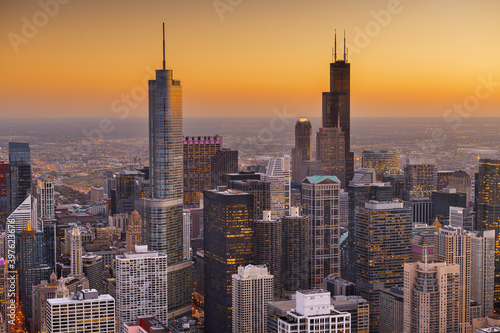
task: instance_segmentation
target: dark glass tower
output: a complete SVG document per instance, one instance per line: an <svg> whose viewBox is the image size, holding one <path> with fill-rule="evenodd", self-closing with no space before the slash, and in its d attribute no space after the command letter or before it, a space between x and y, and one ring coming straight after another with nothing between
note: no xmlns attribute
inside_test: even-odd
<svg viewBox="0 0 500 333"><path fill-rule="evenodd" d="M500 160L486 159L479 160L479 167L478 182L476 182L476 189L477 195L476 199L477 211L477 220L476 224L478 230L495 230L496 239L495 260L494 297L495 305L495 309L500 309Z"/></svg>
<svg viewBox="0 0 500 333"><path fill-rule="evenodd" d="M337 176L341 182L341 187L346 188L349 180L351 180L354 174L354 154L350 150L350 63L347 62L347 57L345 47L345 36L344 39L344 60L337 60L336 47L336 37L335 40L335 50L334 61L330 65L330 92L323 92L322 97L322 126L318 133L317 144L318 158L323 164L323 174L328 175ZM337 160L332 160L333 156L338 156L343 154L344 158Z"/></svg>
<svg viewBox="0 0 500 333"><path fill-rule="evenodd" d="M205 282L204 286L205 298L205 328L207 333L232 332L232 275L237 273L239 266L245 266L254 262L254 249L253 245L254 221L253 195L235 190L204 190L204 272Z"/></svg>
<svg viewBox="0 0 500 333"><path fill-rule="evenodd" d="M149 138L151 198L144 200L145 240L151 250L167 254L169 270L168 277L168 302L169 316L178 316L191 313L191 263L183 257L183 198L183 147L182 124L182 88L179 81L173 79L173 71L166 68L164 56L163 61L163 69L156 70L156 80L149 80ZM163 51L166 45L163 40Z"/></svg>
<svg viewBox="0 0 500 333"><path fill-rule="evenodd" d="M292 181L299 183L301 183L303 179L301 179L301 170L302 162L311 160L311 142L312 126L310 122L307 118L301 117L297 122L295 126L295 146L292 150Z"/></svg>
<svg viewBox="0 0 500 333"><path fill-rule="evenodd" d="M226 185L223 180L225 174L230 173L238 173L238 151L232 149L224 148L218 151L217 151L211 162L211 189L217 188L217 186Z"/></svg>
<svg viewBox="0 0 500 333"><path fill-rule="evenodd" d="M28 143L9 142L9 178L8 189L9 193L8 210L9 214L13 212L26 198L31 192L32 180L31 175L30 148Z"/></svg>

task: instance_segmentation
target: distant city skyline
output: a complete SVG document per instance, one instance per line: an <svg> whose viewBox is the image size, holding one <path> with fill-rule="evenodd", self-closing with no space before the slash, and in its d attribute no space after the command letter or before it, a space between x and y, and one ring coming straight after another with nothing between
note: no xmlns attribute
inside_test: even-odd
<svg viewBox="0 0 500 333"><path fill-rule="evenodd" d="M8 0L1 2L0 38L0 71L5 79L0 82L0 118L23 117L147 117L147 88L144 81L154 78L154 69L161 67L161 23L165 21L167 32L167 68L175 68L175 77L182 77L184 88L184 117L249 117L275 117L274 109L296 116L315 117L321 114L321 92L328 89L328 65L331 61L334 32L336 28L340 46L344 28L347 35L349 62L353 64L351 117L380 116L433 116L443 118L474 116L496 116L500 103L500 49L496 42L500 4L495 0L465 1L395 0L346 2L319 0L312 2L286 1L260 2L215 0L196 4L180 2L152 0L146 5L128 0L91 3L63 0L23 2ZM337 56L342 57L341 45Z"/></svg>

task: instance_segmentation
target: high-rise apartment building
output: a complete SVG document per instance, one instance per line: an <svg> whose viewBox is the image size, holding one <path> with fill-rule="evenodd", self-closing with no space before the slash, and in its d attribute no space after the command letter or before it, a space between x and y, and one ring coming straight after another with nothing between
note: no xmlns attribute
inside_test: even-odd
<svg viewBox="0 0 500 333"><path fill-rule="evenodd" d="M273 300L273 275L269 273L268 268L264 265L249 265L238 267L238 273L232 275L232 333L267 333L267 315L268 303Z"/></svg>
<svg viewBox="0 0 500 333"><path fill-rule="evenodd" d="M200 137L190 136L183 138L183 166L184 200L184 207L189 208L194 208L199 207L200 201L200 195L205 190L211 188L211 173L212 159L215 155L222 147L222 138L219 136L204 136Z"/></svg>
<svg viewBox="0 0 500 333"><path fill-rule="evenodd" d="M166 254L168 258L169 267L168 272L168 296L170 316L175 317L191 313L191 295L192 291L191 280L191 262L183 257L183 237L179 237L183 231L183 146L182 123L182 88L179 80L173 79L173 71L166 68L164 56L162 69L157 70L155 79L149 81L149 155L151 198L144 200L144 223L145 227L143 240L151 250Z"/></svg>
<svg viewBox="0 0 500 333"><path fill-rule="evenodd" d="M116 256L116 287L117 327L123 327L123 323L133 321L138 315L145 315L154 314L157 319L166 323L168 320L168 308L167 297L168 293L167 288L167 255L154 251L148 250L148 245L136 245L134 252L126 252L125 254Z"/></svg>
<svg viewBox="0 0 500 333"><path fill-rule="evenodd" d="M253 195L235 190L229 190L225 187L221 187L217 190L204 190L204 270L205 283L204 287L205 297L205 328L207 333L231 332L232 328L232 275L237 273L239 266L245 266L254 262L254 220Z"/></svg>
<svg viewBox="0 0 500 333"><path fill-rule="evenodd" d="M305 178L302 184L303 202L303 208L305 213L309 218L309 235L310 253L309 257L310 275L310 287L314 289L322 288L324 278L331 274L336 276L340 276L340 237L339 204L340 181L337 177L331 176L314 176Z"/></svg>
<svg viewBox="0 0 500 333"><path fill-rule="evenodd" d="M381 289L380 294L379 331L381 332L394 333L403 332L404 304L404 293L402 287L391 287L393 288Z"/></svg>
<svg viewBox="0 0 500 333"><path fill-rule="evenodd" d="M438 260L451 264L458 264L460 268L459 309L458 313L459 325L463 332L470 330L470 325L471 279L471 235L465 230L461 228L450 226L444 226L436 233L435 245L435 254Z"/></svg>
<svg viewBox="0 0 500 333"><path fill-rule="evenodd" d="M488 230L483 231L471 232L470 238L471 246L471 268L470 272L471 278L471 287L470 298L479 304L480 309L479 314L480 318L493 316L494 300L495 244L495 230ZM471 319L475 318L471 314Z"/></svg>
<svg viewBox="0 0 500 333"><path fill-rule="evenodd" d="M404 312L403 333L419 332L440 333L455 332L459 332L459 300L460 278L460 266L457 264L450 264L443 262L428 263L426 262L420 262L416 263L405 263L404 268Z"/></svg>
<svg viewBox="0 0 500 333"><path fill-rule="evenodd" d="M221 150L217 151L211 162L211 184L210 188L215 190L218 186L227 185L229 184L224 183L223 178L225 174L230 173L238 173L238 152L239 151L227 148L222 148Z"/></svg>
<svg viewBox="0 0 500 333"><path fill-rule="evenodd" d="M47 333L63 333L70 332L93 333L113 333L118 332L115 327L115 302L114 298L107 294L99 295L97 291L92 289L85 289L78 293L76 297L72 298L55 298L47 300L46 318L47 322Z"/></svg>
<svg viewBox="0 0 500 333"><path fill-rule="evenodd" d="M128 225L126 229L126 247L127 251L132 251L135 249L135 245L139 245L142 244L142 227L141 218L138 212L134 210L129 216L128 221Z"/></svg>
<svg viewBox="0 0 500 333"><path fill-rule="evenodd" d="M28 143L9 142L9 166L8 189L8 194L9 198L8 203L8 214L12 213L27 197L31 193L32 179L31 171L30 148Z"/></svg>
<svg viewBox="0 0 500 333"><path fill-rule="evenodd" d="M39 218L46 219L55 219L54 189L52 182L38 180L37 183L37 193L36 193L38 208L38 212L37 214ZM41 229L37 231L42 231Z"/></svg>
<svg viewBox="0 0 500 333"><path fill-rule="evenodd" d="M397 152L392 152L385 150L379 151L362 151L362 168L371 168L375 169L376 175L376 180L382 181L383 176L397 174L399 174L400 170L400 154Z"/></svg>
<svg viewBox="0 0 500 333"><path fill-rule="evenodd" d="M270 274L274 276L273 290L273 294L276 299L281 297L281 285L282 261L282 220L275 220L271 219L271 211L264 211L262 218L255 221L254 226L254 262L258 265L266 265Z"/></svg>
<svg viewBox="0 0 500 333"><path fill-rule="evenodd" d="M286 216L281 219L282 227L282 266L281 277L283 292L287 294L291 294L298 290L302 290L309 289L309 259L308 255L309 247L309 217L299 215L299 207L291 207L289 216Z"/></svg>
<svg viewBox="0 0 500 333"><path fill-rule="evenodd" d="M358 294L370 302L370 332L379 332L379 296L380 290L403 284L403 264L411 260L411 245L412 229L411 210L403 207L403 203L398 201L384 202L368 201L364 207L357 208L355 221L356 227L356 241L355 245L356 263L356 285Z"/></svg>
<svg viewBox="0 0 500 333"><path fill-rule="evenodd" d="M476 213L476 228L479 230L495 230L496 237L495 262L495 308L500 308L500 160L486 159L479 160L479 169L478 178L475 185L477 194L475 199L477 208Z"/></svg>
<svg viewBox="0 0 500 333"><path fill-rule="evenodd" d="M270 183L271 200L270 207L271 213L273 218L277 219L287 215L289 215L290 199L290 158L286 155L281 158L273 158L269 160L268 166L265 174L263 180Z"/></svg>
<svg viewBox="0 0 500 333"><path fill-rule="evenodd" d="M295 146L292 150L292 161L291 180L300 184L302 182L301 175L301 169L303 161L310 161L312 157L311 150L311 144L312 126L310 122L307 118L301 117L297 122L295 126Z"/></svg>
<svg viewBox="0 0 500 333"><path fill-rule="evenodd" d="M71 245L70 255L71 259L71 276L78 277L83 276L83 270L82 255L83 257L82 239L79 227L73 226L70 233L71 241L70 239Z"/></svg>
<svg viewBox="0 0 500 333"><path fill-rule="evenodd" d="M434 160L418 158L407 159L407 163L404 168L404 177L403 200L408 201L423 197L430 197L432 192L437 190L437 167Z"/></svg>

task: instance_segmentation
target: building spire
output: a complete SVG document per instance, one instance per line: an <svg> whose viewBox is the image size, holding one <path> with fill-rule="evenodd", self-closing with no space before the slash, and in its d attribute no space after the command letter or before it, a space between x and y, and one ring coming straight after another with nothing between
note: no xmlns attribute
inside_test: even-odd
<svg viewBox="0 0 500 333"><path fill-rule="evenodd" d="M346 59L346 34L344 29L344 61L347 62Z"/></svg>
<svg viewBox="0 0 500 333"><path fill-rule="evenodd" d="M336 62L337 58L337 48L336 33L336 28L335 31L335 38L334 45L335 49L334 58L334 62Z"/></svg>
<svg viewBox="0 0 500 333"><path fill-rule="evenodd" d="M163 70L167 69L166 68L165 53L165 23L163 23Z"/></svg>

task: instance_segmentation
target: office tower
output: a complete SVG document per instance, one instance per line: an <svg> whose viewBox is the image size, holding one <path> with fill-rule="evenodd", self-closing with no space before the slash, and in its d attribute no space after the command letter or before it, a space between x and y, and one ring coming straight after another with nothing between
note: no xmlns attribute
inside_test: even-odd
<svg viewBox="0 0 500 333"><path fill-rule="evenodd" d="M91 197L91 201L95 203L100 202L104 197L104 188L99 186L92 186L90 190Z"/></svg>
<svg viewBox="0 0 500 333"><path fill-rule="evenodd" d="M57 275L53 272L50 277L50 281L43 280L38 284L33 286L33 298L32 303L33 307L32 311L33 315L32 327L35 332L47 332L46 323L46 304L48 299L56 298L56 291L59 285L57 281Z"/></svg>
<svg viewBox="0 0 500 333"><path fill-rule="evenodd" d="M39 218L46 219L55 219L54 189L52 182L38 180L37 183L37 193L36 193L38 208L38 212L37 214Z"/></svg>
<svg viewBox="0 0 500 333"><path fill-rule="evenodd" d="M182 121L182 88L179 80L173 80L173 71L166 68L165 57L163 57L163 69L156 70L156 79L149 82L149 162L151 197L144 200L144 219L143 242L148 245L151 250L166 254L168 258L169 267L168 284L168 308L170 317L176 317L191 313L191 295L192 291L191 280L191 262L183 257L183 238L181 237L183 230L183 148Z"/></svg>
<svg viewBox="0 0 500 333"><path fill-rule="evenodd" d="M31 178L32 180L31 171L30 148L28 143L9 142L9 164L8 191L9 200L8 201L8 214L12 213L26 198L31 192Z"/></svg>
<svg viewBox="0 0 500 333"><path fill-rule="evenodd" d="M448 182L448 187L455 188L458 193L466 193L467 207L471 207L473 202L472 189L472 181L470 176L467 172L459 170L461 171L456 171L452 173L449 177Z"/></svg>
<svg viewBox="0 0 500 333"><path fill-rule="evenodd" d="M324 283L324 289L330 292L332 296L348 296L357 295L356 287L355 283L343 279L332 275L330 275L325 278Z"/></svg>
<svg viewBox="0 0 500 333"><path fill-rule="evenodd" d="M56 233L56 220L44 220L42 243L41 248L43 249L42 254L42 258L41 263L46 264L51 267L52 271L55 271L57 252L57 248L56 244L57 240Z"/></svg>
<svg viewBox="0 0 500 333"><path fill-rule="evenodd" d="M404 177L403 200L408 201L423 197L430 197L432 192L437 190L437 168L435 162L429 159L414 158L412 159L408 159L404 169Z"/></svg>
<svg viewBox="0 0 500 333"><path fill-rule="evenodd" d="M191 258L190 250L191 250L190 244L191 242L191 215L189 209L184 209L183 212L183 257L186 258Z"/></svg>
<svg viewBox="0 0 500 333"><path fill-rule="evenodd" d="M339 200L340 182L337 177L331 176L314 176L305 178L302 184L303 198L303 208L305 213L309 218L309 237L310 255L309 259L310 271L310 287L314 289L322 288L324 278L329 275L340 276L340 233L339 210Z"/></svg>
<svg viewBox="0 0 500 333"><path fill-rule="evenodd" d="M360 184L368 184L376 182L376 174L374 169L372 168L358 168L355 172L353 177L352 180L348 180L349 185Z"/></svg>
<svg viewBox="0 0 500 333"><path fill-rule="evenodd" d="M471 299L477 302L480 307L479 313L480 317L488 317L493 315L494 299L494 288L495 242L495 230L482 231L472 232L470 236L471 244L471 252L472 256L471 261ZM474 317L470 316L472 320Z"/></svg>
<svg viewBox="0 0 500 333"><path fill-rule="evenodd" d="M322 172L323 175L334 175L338 177L341 183L342 188L346 188L348 181L353 177L346 177L346 149L345 134L341 128L332 127L330 128L320 128L317 134L317 149L316 156L317 160L321 162Z"/></svg>
<svg viewBox="0 0 500 333"><path fill-rule="evenodd" d="M139 245L142 244L142 227L141 218L138 212L134 210L129 216L128 220L128 225L126 231L126 245L127 251L132 251L135 249L135 245Z"/></svg>
<svg viewBox="0 0 500 333"><path fill-rule="evenodd" d="M415 223L431 224L432 220L432 201L430 197L419 197L408 201L404 201L404 207L411 208L412 212L413 220L411 220Z"/></svg>
<svg viewBox="0 0 500 333"><path fill-rule="evenodd" d="M476 204L477 208L476 213L476 228L479 230L495 230L496 237L495 262L495 308L500 308L500 160L484 159L480 159L479 164L479 169L478 178L476 184Z"/></svg>
<svg viewBox="0 0 500 333"><path fill-rule="evenodd" d="M97 291L93 289L87 289L78 293L77 297L71 298L56 298L47 300L47 307L46 311L47 321L47 333L79 332L86 333L96 332L109 333L120 332L115 329L115 302L114 298L107 294L99 295Z"/></svg>
<svg viewBox="0 0 500 333"><path fill-rule="evenodd" d="M232 275L237 273L239 266L245 266L254 262L254 248L253 244L254 224L253 216L254 212L253 205L253 195L235 190L228 190L223 186L216 190L204 190L204 270L205 284L204 288L205 294L205 328L207 333L222 332L231 332L232 326Z"/></svg>
<svg viewBox="0 0 500 333"><path fill-rule="evenodd" d="M470 325L471 277L471 238L467 231L461 228L449 226L444 226L436 233L435 248L435 254L438 260L451 264L458 264L460 268L459 309L459 325L463 331Z"/></svg>
<svg viewBox="0 0 500 333"><path fill-rule="evenodd" d="M321 289L319 290L297 291L296 296L296 304L295 309L287 310L285 316L277 318L277 333L318 333L322 332L333 333L350 332L351 324L351 313L338 311L331 306L330 293Z"/></svg>
<svg viewBox="0 0 500 333"><path fill-rule="evenodd" d="M441 170L437 172L437 191L441 191L443 188L448 187L450 177L453 173L453 171L445 171Z"/></svg>
<svg viewBox="0 0 500 333"><path fill-rule="evenodd" d="M404 181L404 174L396 174L392 175L386 175L382 177L382 181L384 182L388 182L392 186L393 192L393 197L395 198L402 199L403 195Z"/></svg>
<svg viewBox="0 0 500 333"><path fill-rule="evenodd" d="M270 159L268 165L266 173L263 177L263 180L270 183L271 200L270 209L274 219L280 218L289 214L290 200L290 158L286 155L281 158L274 158Z"/></svg>
<svg viewBox="0 0 500 333"><path fill-rule="evenodd" d="M424 261L426 256L428 261L435 261L435 253L434 249L435 239L435 230L431 227L433 229L432 231L424 230L418 233L413 235L412 242L412 255L411 262Z"/></svg>
<svg viewBox="0 0 500 333"><path fill-rule="evenodd" d="M184 201L184 207L189 208L199 207L200 195L203 190L211 188L211 171L212 159L215 155L222 147L222 138L219 136L210 136L196 137L190 136L183 138L183 159Z"/></svg>
<svg viewBox="0 0 500 333"><path fill-rule="evenodd" d="M432 192L431 196L432 206L432 219L438 218L439 222L443 224L449 224L449 211L451 206L458 207L462 207L466 208L467 204L466 193L457 193L455 188L446 187L441 191L436 192Z"/></svg>
<svg viewBox="0 0 500 333"><path fill-rule="evenodd" d="M474 222L473 215L468 208L449 206L449 225L462 228L466 230L470 231L474 230Z"/></svg>
<svg viewBox="0 0 500 333"><path fill-rule="evenodd" d="M36 199L35 199L29 194L22 203L13 210L7 219L7 226L13 226L16 234L22 233L22 230L26 229L28 220L33 221L37 221L36 203Z"/></svg>
<svg viewBox="0 0 500 333"><path fill-rule="evenodd" d="M117 319L118 327L122 327L124 322L130 322L140 315L154 314L157 319L163 322L167 322L169 316L167 301L167 255L154 251L148 250L148 245L136 245L134 252L127 252L122 255L116 256L116 295Z"/></svg>
<svg viewBox="0 0 500 333"><path fill-rule="evenodd" d="M108 224L110 227L114 227L118 228L122 232L126 232L127 227L129 222L129 214L125 213L118 213L112 215L108 217Z"/></svg>
<svg viewBox="0 0 500 333"><path fill-rule="evenodd" d="M398 201L390 202L380 202L372 201L365 203L365 207L356 208L356 241L355 245L356 263L356 283L358 294L370 302L370 332L379 332L379 293L381 289L392 287L403 284L403 264L410 261L411 255L411 247L412 225L410 209L403 207L403 203Z"/></svg>
<svg viewBox="0 0 500 333"><path fill-rule="evenodd" d="M281 276L283 292L289 294L299 290L309 289L309 260L308 255L309 243L309 221L308 217L299 215L299 211L298 207L291 207L291 214L282 218L282 269Z"/></svg>
<svg viewBox="0 0 500 333"><path fill-rule="evenodd" d="M73 226L71 230L70 236L71 240L70 239L71 245L70 251L71 263L71 276L78 277L83 276L83 268L82 259L83 253L82 244L82 240L79 228L77 226Z"/></svg>
<svg viewBox="0 0 500 333"><path fill-rule="evenodd" d="M306 117L300 117L295 126L295 145L292 151L292 171L291 181L301 183L303 179L301 179L301 169L303 161L307 161L311 160L311 144L312 126L310 122Z"/></svg>
<svg viewBox="0 0 500 333"><path fill-rule="evenodd" d="M263 212L271 209L271 183L266 181L245 179L246 180L233 180L229 182L228 186L229 188L253 194L254 200L254 220L262 219Z"/></svg>
<svg viewBox="0 0 500 333"><path fill-rule="evenodd" d="M8 180L9 166L8 162L0 161L0 223L5 225L7 216L8 197L7 194Z"/></svg>
<svg viewBox="0 0 500 333"><path fill-rule="evenodd" d="M347 191L341 190L339 197L339 201L340 205L339 204L340 223L340 227L343 228L347 229L348 228L349 220L349 196Z"/></svg>
<svg viewBox="0 0 500 333"><path fill-rule="evenodd" d="M211 162L211 184L210 188L213 189L217 188L218 186L227 185L229 184L223 182L223 178L224 174L231 173L238 173L238 151L226 148L221 148L223 149L217 151Z"/></svg>
<svg viewBox="0 0 500 333"><path fill-rule="evenodd" d="M83 274L87 277L89 284L89 289L96 289L100 294L104 293L103 283L104 263L103 258L90 252L83 255L82 260L82 264Z"/></svg>
<svg viewBox="0 0 500 333"><path fill-rule="evenodd" d="M393 288L382 289L380 292L380 304L379 327L380 332L395 333L399 332L403 332L404 301L404 293L402 287L391 287Z"/></svg>
<svg viewBox="0 0 500 333"><path fill-rule="evenodd" d="M397 174L400 172L400 154L397 152L390 152L386 150L379 151L362 151L362 168L371 168L375 169L376 175L376 180L382 181L383 176Z"/></svg>
<svg viewBox="0 0 500 333"><path fill-rule="evenodd" d="M111 194L112 206L112 214L123 213L130 214L138 206L136 202L143 198L147 198L150 196L144 187L145 181L145 174L139 170L123 170L114 174L113 178Z"/></svg>
<svg viewBox="0 0 500 333"><path fill-rule="evenodd" d="M273 283L274 277L269 272L265 265L249 265L238 267L238 273L232 275L232 332L237 333L263 333L267 332L267 311L268 303L273 300Z"/></svg>
<svg viewBox="0 0 500 333"><path fill-rule="evenodd" d="M281 283L282 261L282 220L275 220L271 219L271 211L264 211L261 219L255 221L254 228L254 263L261 265L266 265L270 274L274 276L273 289L274 298L276 299L281 297Z"/></svg>
<svg viewBox="0 0 500 333"><path fill-rule="evenodd" d="M448 332L459 332L459 299L460 277L460 266L457 264L450 264L443 262L433 263L419 262L417 263L405 263L404 268L404 318L403 323L404 333L417 332L441 333Z"/></svg>
<svg viewBox="0 0 500 333"><path fill-rule="evenodd" d="M359 296L333 296L332 299L331 304L336 311L346 312L351 314L351 333L369 333L369 304L366 300Z"/></svg>
<svg viewBox="0 0 500 333"><path fill-rule="evenodd" d="M393 190L389 183L376 183L366 184L358 184L350 185L347 190L349 203L348 220L348 239L346 259L347 262L343 263L345 269L343 269L341 273L343 278L351 281L355 281L355 245L356 239L355 216L356 207L363 207L366 202L373 200L381 202L392 201L393 199Z"/></svg>

